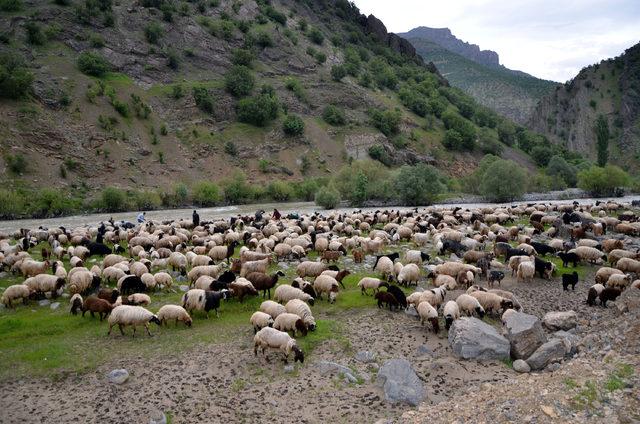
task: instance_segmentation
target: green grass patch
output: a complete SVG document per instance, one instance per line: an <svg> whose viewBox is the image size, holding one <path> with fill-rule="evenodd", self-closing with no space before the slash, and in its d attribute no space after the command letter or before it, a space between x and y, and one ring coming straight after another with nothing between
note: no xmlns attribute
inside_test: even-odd
<svg viewBox="0 0 640 424"><path fill-rule="evenodd" d="M567 273L572 273L576 271L581 281L585 280L588 274L589 270L589 265L578 265L575 269L570 263L568 267L562 267L562 261L560 258L549 255L543 259L550 261L556 265L556 273L557 277L561 277L562 274Z"/></svg>
<svg viewBox="0 0 640 424"><path fill-rule="evenodd" d="M574 389L579 387L578 383L573 379L569 378L566 378L564 381L565 386L570 389Z"/></svg>

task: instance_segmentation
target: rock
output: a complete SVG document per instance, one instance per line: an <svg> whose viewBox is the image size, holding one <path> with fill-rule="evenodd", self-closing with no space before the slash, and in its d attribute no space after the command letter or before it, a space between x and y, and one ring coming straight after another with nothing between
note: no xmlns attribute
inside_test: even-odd
<svg viewBox="0 0 640 424"><path fill-rule="evenodd" d="M189 286L185 285L180 285L179 288L182 292L187 292L189 290Z"/></svg>
<svg viewBox="0 0 640 424"><path fill-rule="evenodd" d="M565 345L566 356L572 356L577 353L578 345L581 339L576 335L566 331L561 330L552 334L551 339L555 338L563 340Z"/></svg>
<svg viewBox="0 0 640 424"><path fill-rule="evenodd" d="M513 368L516 372L523 373L527 373L531 371L530 367L525 360L521 359L518 359L513 362Z"/></svg>
<svg viewBox="0 0 640 424"><path fill-rule="evenodd" d="M166 416L162 411L156 410L151 413L150 418L149 424L167 424L167 420Z"/></svg>
<svg viewBox="0 0 640 424"><path fill-rule="evenodd" d="M533 371L544 369L550 363L559 361L563 359L565 355L565 345L563 339L553 339L540 346L526 361Z"/></svg>
<svg viewBox="0 0 640 424"><path fill-rule="evenodd" d="M289 265L285 262L279 262L278 265L279 268L282 269L286 270L289 269Z"/></svg>
<svg viewBox="0 0 640 424"><path fill-rule="evenodd" d="M541 408L543 412L547 415L552 418L557 418L558 416L553 407L545 405L541 405Z"/></svg>
<svg viewBox="0 0 640 424"><path fill-rule="evenodd" d="M495 328L474 317L463 317L454 321L449 331L448 339L454 353L458 356L465 359L485 359L490 360L495 359L499 360L508 359L510 356L510 344L508 340L497 332Z"/></svg>
<svg viewBox="0 0 640 424"><path fill-rule="evenodd" d="M629 290L624 290L614 304L618 312L622 314L627 312L640 310L640 289L627 289Z"/></svg>
<svg viewBox="0 0 640 424"><path fill-rule="evenodd" d="M176 282L181 283L185 282L187 281L187 277L183 275L178 275L175 279Z"/></svg>
<svg viewBox="0 0 640 424"><path fill-rule="evenodd" d="M408 315L414 317L418 317L419 315L414 307L410 306L404 311L406 315Z"/></svg>
<svg viewBox="0 0 640 424"><path fill-rule="evenodd" d="M114 369L116 370L112 370L108 375L108 378L111 383L120 385L127 381L129 374L125 369Z"/></svg>
<svg viewBox="0 0 640 424"><path fill-rule="evenodd" d="M423 400L426 394L425 390L421 381L413 369L410 362L405 359L391 359L384 362L377 375L377 381L383 388L386 400L391 403L406 403L416 407Z"/></svg>
<svg viewBox="0 0 640 424"><path fill-rule="evenodd" d="M320 361L318 364L319 371L323 373L331 372L335 372L340 375L344 377L348 381L355 384L358 380L353 374L352 370L347 367L337 363L326 361Z"/></svg>
<svg viewBox="0 0 640 424"><path fill-rule="evenodd" d="M568 311L560 311L550 312L546 313L543 319L543 323L545 327L552 331L563 330L569 330L573 328L577 325L577 315L575 311L572 310Z"/></svg>
<svg viewBox="0 0 640 424"><path fill-rule="evenodd" d="M433 354L433 351L426 345L420 345L417 349L417 355L420 356L429 355Z"/></svg>
<svg viewBox="0 0 640 424"><path fill-rule="evenodd" d="M366 351L360 351L356 353L355 358L356 360L360 362L367 363L374 362L376 358L376 354L374 352Z"/></svg>
<svg viewBox="0 0 640 424"><path fill-rule="evenodd" d="M38 303L39 306L47 306L51 304L50 300L46 299L42 299L44 300L40 300Z"/></svg>
<svg viewBox="0 0 640 424"><path fill-rule="evenodd" d="M547 339L539 319L535 316L519 312L508 315L504 324L504 331L503 332L510 343L512 357L519 359L526 359L540 346L545 343Z"/></svg>
<svg viewBox="0 0 640 424"><path fill-rule="evenodd" d="M290 364L286 365L285 365L283 369L285 373L293 373L295 369L294 365Z"/></svg>
<svg viewBox="0 0 640 424"><path fill-rule="evenodd" d="M50 309L55 310L57 310L60 306L60 302L55 302L50 305Z"/></svg>

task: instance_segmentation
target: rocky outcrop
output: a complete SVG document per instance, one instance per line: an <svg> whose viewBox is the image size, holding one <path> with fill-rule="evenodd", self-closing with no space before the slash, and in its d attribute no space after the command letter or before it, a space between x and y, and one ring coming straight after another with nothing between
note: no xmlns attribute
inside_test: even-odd
<svg viewBox="0 0 640 424"><path fill-rule="evenodd" d="M390 359L383 364L378 373L377 380L378 384L382 385L385 394L385 398L388 402L395 403L406 403L416 407L424 399L426 392L420 379L415 372L410 362L405 359Z"/></svg>
<svg viewBox="0 0 640 424"><path fill-rule="evenodd" d="M385 24L373 15L369 15L368 17L361 19L366 32L380 42L385 44L395 51L413 59L419 64L423 64L422 58L417 54L415 49L411 43L405 39L393 33L388 33Z"/></svg>
<svg viewBox="0 0 640 424"><path fill-rule="evenodd" d="M510 343L506 338L499 334L497 330L492 326L476 318L463 317L455 321L449 331L448 336L449 343L455 355L465 359L494 360L501 360L508 359L510 355Z"/></svg>

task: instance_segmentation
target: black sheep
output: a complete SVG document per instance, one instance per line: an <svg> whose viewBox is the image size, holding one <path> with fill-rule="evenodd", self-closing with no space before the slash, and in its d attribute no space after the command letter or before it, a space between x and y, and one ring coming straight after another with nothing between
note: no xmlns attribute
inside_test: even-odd
<svg viewBox="0 0 640 424"><path fill-rule="evenodd" d="M567 291L568 290L568 286L571 285L572 286L572 290L575 290L575 287L579 280L578 273L574 271L572 274L564 273L562 276L562 280L563 290Z"/></svg>
<svg viewBox="0 0 640 424"><path fill-rule="evenodd" d="M86 247L88 248L89 252L89 257L95 255L97 255L104 256L112 253L112 249L109 248L109 247L102 243L96 242L89 242Z"/></svg>
<svg viewBox="0 0 640 424"><path fill-rule="evenodd" d="M504 272L495 270L491 270L489 274L488 282L491 287L495 281L496 282L500 285L502 280L505 277Z"/></svg>
<svg viewBox="0 0 640 424"><path fill-rule="evenodd" d="M550 262L541 259L537 257L534 258L535 267L535 271L538 275L539 273L540 278L545 278L545 274L546 276L547 274L550 279L552 269L553 271L553 264Z"/></svg>
<svg viewBox="0 0 640 424"><path fill-rule="evenodd" d="M228 289L229 284L235 281L236 275L232 271L228 270L220 275L217 280L213 281L210 285L210 290L217 291Z"/></svg>
<svg viewBox="0 0 640 424"><path fill-rule="evenodd" d="M457 255L457 256L461 256L461 254L467 250L466 246L462 245L461 243L454 240L445 239L441 242L443 243L440 253L441 255L449 251Z"/></svg>
<svg viewBox="0 0 640 424"><path fill-rule="evenodd" d="M406 309L407 307L406 295L405 294L398 286L394 285L390 285L387 289L387 292L391 293L396 299L399 304L404 308Z"/></svg>
<svg viewBox="0 0 640 424"><path fill-rule="evenodd" d="M382 308L384 304L391 310L394 308L398 308L399 304L396 298L391 293L383 291L379 291L375 296L375 298L378 302L378 308Z"/></svg>
<svg viewBox="0 0 640 424"><path fill-rule="evenodd" d="M141 293L146 292L147 288L140 278L134 275L127 275L122 282L120 289L122 295L127 295L135 293Z"/></svg>
<svg viewBox="0 0 640 424"><path fill-rule="evenodd" d="M576 253L572 252L568 253L564 252L560 252L557 254L563 262L563 267L568 267L568 263L572 263L574 268L578 266L577 265L580 261L579 257Z"/></svg>
<svg viewBox="0 0 640 424"><path fill-rule="evenodd" d="M522 249L510 248L509 247L506 251L505 255L507 262L511 257L516 256L529 256L528 252Z"/></svg>
<svg viewBox="0 0 640 424"><path fill-rule="evenodd" d="M599 294L595 287L591 287L588 291L587 299L586 303L590 306L594 306L595 304L595 300L598 298Z"/></svg>
<svg viewBox="0 0 640 424"><path fill-rule="evenodd" d="M613 287L606 287L600 292L599 297L602 306L606 308L606 302L609 301L615 301L620 294L621 294L621 290L617 288Z"/></svg>
<svg viewBox="0 0 640 424"><path fill-rule="evenodd" d="M309 295L313 298L315 299L317 296L317 294L312 284L309 283L304 285L302 288L297 279L291 283L292 288L293 287L298 288L302 290L305 293Z"/></svg>
<svg viewBox="0 0 640 424"><path fill-rule="evenodd" d="M551 247L546 244L538 242L531 242L530 245L535 249L537 253L543 256L547 254L551 254L555 253L555 250Z"/></svg>
<svg viewBox="0 0 640 424"><path fill-rule="evenodd" d="M229 297L229 291L225 290L220 291L205 291L205 297L206 297L204 309L208 319L210 314L208 314L210 310L215 310L217 318L219 315L218 309L220 306L220 302L222 299L227 300Z"/></svg>

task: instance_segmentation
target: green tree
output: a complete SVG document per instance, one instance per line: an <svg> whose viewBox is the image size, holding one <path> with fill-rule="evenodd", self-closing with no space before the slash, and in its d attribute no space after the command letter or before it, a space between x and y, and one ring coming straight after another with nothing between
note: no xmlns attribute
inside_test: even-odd
<svg viewBox="0 0 640 424"><path fill-rule="evenodd" d="M356 174L355 184L352 196L351 195L352 206L361 206L367 198L367 192L368 180L366 175L361 171Z"/></svg>
<svg viewBox="0 0 640 424"><path fill-rule="evenodd" d="M16 54L8 53L4 53L0 55L0 97L15 99L21 98L25 96L30 92L32 83L34 78L33 74L25 68L24 60Z"/></svg>
<svg viewBox="0 0 640 424"><path fill-rule="evenodd" d="M205 207L208 206L214 206L220 203L222 199L218 186L214 183L207 181L200 181L195 183L192 189L192 196L194 204Z"/></svg>
<svg viewBox="0 0 640 424"><path fill-rule="evenodd" d="M600 114L597 119L595 125L594 130L596 135L597 143L597 166L603 167L607 164L608 158L608 147L610 135L609 129L608 122L604 115Z"/></svg>
<svg viewBox="0 0 640 424"><path fill-rule="evenodd" d="M164 31L162 26L157 22L155 21L148 24L144 29L145 38L146 38L148 42L154 44L158 44L163 35Z"/></svg>
<svg viewBox="0 0 640 424"><path fill-rule="evenodd" d="M322 207L326 209L332 209L336 207L340 202L340 194L335 188L329 187L323 187L316 193L315 198L315 204Z"/></svg>
<svg viewBox="0 0 640 424"><path fill-rule="evenodd" d="M102 206L106 211L111 212L115 212L122 211L126 209L126 196L124 191L114 187L106 187L102 192L101 196L101 200Z"/></svg>
<svg viewBox="0 0 640 424"><path fill-rule="evenodd" d="M248 123L257 126L261 127L266 125L278 116L279 103L274 94L266 93L262 93L262 94L248 98L242 99L238 102L237 109L238 119L242 122Z"/></svg>
<svg viewBox="0 0 640 424"><path fill-rule="evenodd" d="M329 124L335 126L340 126L346 124L346 119L345 115L344 110L333 105L329 105L324 108L322 116L323 120Z"/></svg>
<svg viewBox="0 0 640 424"><path fill-rule="evenodd" d="M527 186L527 175L520 165L510 160L506 160L498 159L489 165L483 175L480 187L480 191L488 200L493 201L502 202L511 201L520 197L524 194Z"/></svg>
<svg viewBox="0 0 640 424"><path fill-rule="evenodd" d="M575 187L577 183L577 171L575 167L566 162L566 161L563 157L559 155L555 155L550 159L546 170L547 174L553 177L560 178L565 182L567 186L571 187Z"/></svg>
<svg viewBox="0 0 640 424"><path fill-rule="evenodd" d="M531 151L531 156L538 165L542 167L547 166L553 154L551 147L540 145L536 145Z"/></svg>
<svg viewBox="0 0 640 424"><path fill-rule="evenodd" d="M501 142L509 146L513 146L515 142L516 138L516 129L514 125L510 122L504 119L497 127L499 138Z"/></svg>
<svg viewBox="0 0 640 424"><path fill-rule="evenodd" d="M248 67L240 65L234 65L225 75L225 89L235 97L242 97L250 94L254 87L255 79L251 71Z"/></svg>
<svg viewBox="0 0 640 424"><path fill-rule="evenodd" d="M111 68L111 64L103 57L99 54L94 52L85 51L80 54L77 60L77 65L79 70L83 73L87 75L98 77L104 76Z"/></svg>
<svg viewBox="0 0 640 424"><path fill-rule="evenodd" d="M331 69L331 75L333 80L337 82L340 82L347 74L347 72L344 66L340 65L333 65Z"/></svg>
<svg viewBox="0 0 640 424"><path fill-rule="evenodd" d="M593 166L578 173L578 187L596 196L610 196L615 195L617 189L627 187L630 183L630 176L618 166L608 165L604 167Z"/></svg>
<svg viewBox="0 0 640 424"><path fill-rule="evenodd" d="M369 112L373 125L377 128L384 134L388 136L394 135L398 133L402 116L400 110L386 110L373 109Z"/></svg>
<svg viewBox="0 0 640 424"><path fill-rule="evenodd" d="M440 181L438 172L434 167L424 164L420 164L415 166L406 166L401 167L394 181L394 187L401 203L407 205L428 205L433 203L444 188Z"/></svg>
<svg viewBox="0 0 640 424"><path fill-rule="evenodd" d="M305 125L303 120L299 116L295 115L288 115L283 122L283 130L285 134L291 136L295 136L302 135L304 132Z"/></svg>

